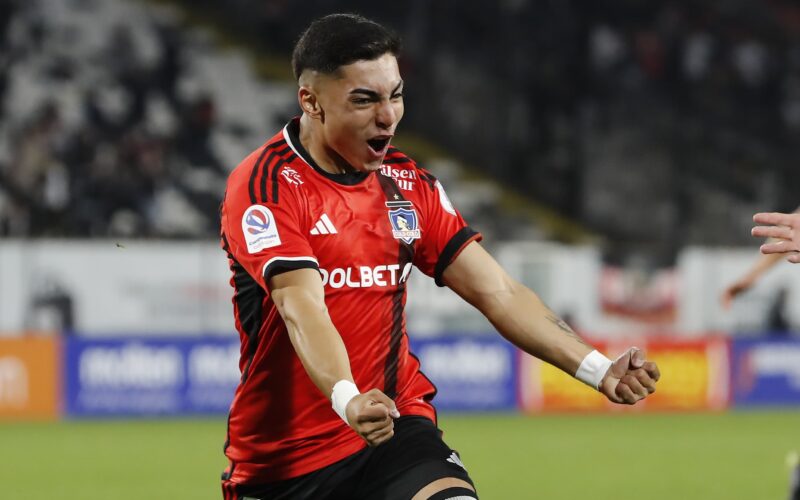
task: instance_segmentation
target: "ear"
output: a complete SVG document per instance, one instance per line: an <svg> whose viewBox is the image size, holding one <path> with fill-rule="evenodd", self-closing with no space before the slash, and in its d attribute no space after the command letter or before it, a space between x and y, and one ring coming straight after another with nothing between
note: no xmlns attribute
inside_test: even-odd
<svg viewBox="0 0 800 500"><path fill-rule="evenodd" d="M324 112L320 104L317 96L312 89L306 86L301 86L298 91L298 100L303 113L314 119L324 119Z"/></svg>

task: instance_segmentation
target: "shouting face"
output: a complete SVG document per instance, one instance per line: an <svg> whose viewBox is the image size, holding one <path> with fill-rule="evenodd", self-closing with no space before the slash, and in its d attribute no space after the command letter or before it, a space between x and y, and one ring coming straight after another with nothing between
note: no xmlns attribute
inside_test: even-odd
<svg viewBox="0 0 800 500"><path fill-rule="evenodd" d="M299 100L305 114L313 120L314 131L311 135L310 153L322 167L335 172L358 171L364 172L377 170L381 165L397 126L403 115L404 109L402 93L403 85L395 56L388 53L375 60L362 60L340 67L334 74L321 74L309 71L300 78Z"/></svg>

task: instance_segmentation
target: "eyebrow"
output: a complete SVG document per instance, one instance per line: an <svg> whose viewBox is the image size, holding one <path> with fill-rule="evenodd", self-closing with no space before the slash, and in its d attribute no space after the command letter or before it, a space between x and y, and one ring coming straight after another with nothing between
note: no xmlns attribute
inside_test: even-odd
<svg viewBox="0 0 800 500"><path fill-rule="evenodd" d="M368 96L372 98L378 98L379 96L378 92L369 89L361 88L357 88L350 91L350 94L363 94ZM395 94L404 84L403 80L401 80L396 87L392 90L391 94Z"/></svg>

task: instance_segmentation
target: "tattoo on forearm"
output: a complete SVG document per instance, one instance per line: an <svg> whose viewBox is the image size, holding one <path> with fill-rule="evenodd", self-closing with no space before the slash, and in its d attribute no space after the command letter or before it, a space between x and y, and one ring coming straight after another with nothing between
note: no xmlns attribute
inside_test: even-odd
<svg viewBox="0 0 800 500"><path fill-rule="evenodd" d="M566 322L560 318L554 313L550 311L546 318L555 325L567 335L575 339L581 343L586 344L584 340L574 332L570 326Z"/></svg>

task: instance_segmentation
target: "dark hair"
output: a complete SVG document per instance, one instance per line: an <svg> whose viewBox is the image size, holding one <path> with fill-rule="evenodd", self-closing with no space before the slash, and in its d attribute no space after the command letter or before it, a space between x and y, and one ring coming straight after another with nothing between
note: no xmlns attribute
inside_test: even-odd
<svg viewBox="0 0 800 500"><path fill-rule="evenodd" d="M375 22L356 14L331 14L313 21L300 37L293 50L292 65L295 78L298 79L304 70L308 69L327 74L335 73L340 67L361 60L374 60L387 53L397 56L400 50L401 43L399 38L394 32Z"/></svg>

